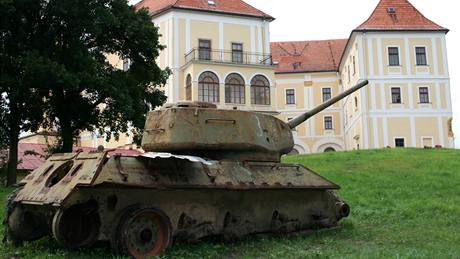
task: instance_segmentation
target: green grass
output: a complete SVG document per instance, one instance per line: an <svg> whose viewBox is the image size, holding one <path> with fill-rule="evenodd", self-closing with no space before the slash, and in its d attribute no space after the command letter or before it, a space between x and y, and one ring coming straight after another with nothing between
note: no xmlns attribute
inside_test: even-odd
<svg viewBox="0 0 460 259"><path fill-rule="evenodd" d="M301 163L341 185L339 196L349 203L352 209L351 216L341 222L342 228L332 231L321 232L308 236L271 237L251 237L234 244L228 244L216 241L212 242L203 242L197 245L175 245L162 258L389 258L460 258L460 152L451 150L433 150L393 149L387 150L319 154L307 156L286 157L284 162ZM83 251L68 251L60 249L52 240L46 239L18 248L0 246L0 256L9 257L36 258L112 258L110 250L103 246ZM3 200L11 189L2 189L0 195Z"/></svg>

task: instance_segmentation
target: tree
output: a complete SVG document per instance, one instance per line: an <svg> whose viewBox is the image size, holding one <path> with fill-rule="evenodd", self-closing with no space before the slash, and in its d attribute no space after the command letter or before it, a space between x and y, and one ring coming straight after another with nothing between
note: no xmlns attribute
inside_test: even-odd
<svg viewBox="0 0 460 259"><path fill-rule="evenodd" d="M36 130L43 117L41 90L34 87L30 80L29 65L33 60L34 55L32 49L37 33L36 25L40 17L40 13L36 10L41 8L41 1L23 0L0 0L0 113L2 117L0 125L3 143L8 144L9 148L7 171L7 185L11 185L16 183L16 171L18 156L18 139L21 131Z"/></svg>
<svg viewBox="0 0 460 259"><path fill-rule="evenodd" d="M83 130L93 131L97 129L116 136L121 132L127 132L129 124L138 129L143 127L147 111L163 103L166 99L163 93L156 86L165 84L170 72L159 68L155 61L163 47L159 42L158 28L153 24L147 10L137 11L124 0L51 0L42 6L42 17L38 25L41 36L37 43L38 55L42 58L34 58L37 62L33 73L36 83L49 89L49 94L46 98L47 103L46 118L50 118L45 127L57 127L61 137L63 152L71 152L74 138ZM129 70L125 71L112 66L107 59L107 54L114 54L131 62Z"/></svg>
<svg viewBox="0 0 460 259"><path fill-rule="evenodd" d="M2 123L0 126L0 176L3 172L4 168L7 163L8 157L8 155L6 151L8 146L8 140L7 133L4 128L4 127L1 126L5 123L3 123L6 119L4 111L5 110L0 108L0 120Z"/></svg>
<svg viewBox="0 0 460 259"><path fill-rule="evenodd" d="M4 108L0 108L0 150L6 149L8 145L8 141L7 132L5 127L6 115L6 109ZM0 104L1 106L1 102L0 100Z"/></svg>
<svg viewBox="0 0 460 259"><path fill-rule="evenodd" d="M159 42L158 30L152 22L146 10L137 11L124 0L0 0L0 95L0 108L4 112L6 120L2 120L0 126L7 133L9 145L8 185L16 182L17 150L19 132L30 130L35 131L40 126L47 129L56 129L60 133L62 144L61 152L71 152L74 138L83 130L100 130L116 136L122 132L127 132L129 125L140 130L143 126L146 112L164 102L166 97L156 86L165 84L171 71L159 69L155 61L163 47ZM108 54L114 54L131 62L130 70L124 71L113 67L107 60Z"/></svg>

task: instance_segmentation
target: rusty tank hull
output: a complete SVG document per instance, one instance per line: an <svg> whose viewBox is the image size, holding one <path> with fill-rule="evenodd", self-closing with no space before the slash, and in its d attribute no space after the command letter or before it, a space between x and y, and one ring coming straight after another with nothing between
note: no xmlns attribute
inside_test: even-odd
<svg viewBox="0 0 460 259"><path fill-rule="evenodd" d="M60 245L69 248L79 248L89 246L98 241L109 241L115 252L137 258L159 255L175 240L193 242L209 236L221 236L228 240L255 233L286 233L311 229L336 227L340 219L349 215L350 208L332 192L340 187L301 165L281 164L281 156L291 151L294 145L292 129L333 104L365 86L368 82L364 81L317 107L286 123L272 116L254 112L231 110L219 110L214 104L202 103L181 103L169 105L148 114L142 144L146 154L136 157L108 156L108 152L60 154L54 155L21 182L21 189L9 198L6 222L6 237L13 242L32 241L51 234Z"/></svg>
<svg viewBox="0 0 460 259"><path fill-rule="evenodd" d="M53 156L42 166L21 182L21 189L10 199L6 225L8 238L15 242L36 240L51 235L62 247L73 248L87 247L98 241L109 241L115 252L139 258L159 254L174 241L196 242L207 236L221 236L227 240L234 240L246 235L258 233L286 233L304 230L335 227L341 218L348 216L349 207L331 192L340 187L303 166L269 162L250 162L216 161L190 156L175 155L164 153L150 153L137 157L109 156L105 153L79 153Z"/></svg>

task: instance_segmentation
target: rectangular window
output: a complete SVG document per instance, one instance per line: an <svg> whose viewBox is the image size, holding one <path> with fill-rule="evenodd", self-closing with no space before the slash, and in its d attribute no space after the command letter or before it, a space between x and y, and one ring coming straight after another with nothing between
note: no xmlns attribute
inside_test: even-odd
<svg viewBox="0 0 460 259"><path fill-rule="evenodd" d="M416 54L416 62L417 66L426 66L427 64L426 48L424 47L417 47L415 48Z"/></svg>
<svg viewBox="0 0 460 259"><path fill-rule="evenodd" d="M237 43L232 43L232 62L237 63L243 63L243 44Z"/></svg>
<svg viewBox="0 0 460 259"><path fill-rule="evenodd" d="M392 102L394 104L401 104L401 89L398 87L393 87L395 88L391 88Z"/></svg>
<svg viewBox="0 0 460 259"><path fill-rule="evenodd" d="M399 58L399 48L397 47L388 47L389 65L390 66L398 66L400 65Z"/></svg>
<svg viewBox="0 0 460 259"><path fill-rule="evenodd" d="M355 56L353 56L352 60L353 58L353 75L357 74L356 73L356 65Z"/></svg>
<svg viewBox="0 0 460 259"><path fill-rule="evenodd" d="M423 137L422 140L422 146L426 148L428 147L429 148L433 147L433 138L431 137Z"/></svg>
<svg viewBox="0 0 460 259"><path fill-rule="evenodd" d="M325 130L332 130L333 128L333 124L332 117L330 116L325 116L324 119L324 126Z"/></svg>
<svg viewBox="0 0 460 259"><path fill-rule="evenodd" d="M403 138L395 138L395 147L399 147L404 148L405 146L405 139Z"/></svg>
<svg viewBox="0 0 460 259"><path fill-rule="evenodd" d="M323 102L325 102L331 99L332 98L331 89L332 88L323 88L322 90L322 94Z"/></svg>
<svg viewBox="0 0 460 259"><path fill-rule="evenodd" d="M211 60L211 41L209 40L204 40L200 39L199 42L199 59L202 60Z"/></svg>
<svg viewBox="0 0 460 259"><path fill-rule="evenodd" d="M419 90L419 99L420 103L429 103L429 91L428 87L420 87Z"/></svg>
<svg viewBox="0 0 460 259"><path fill-rule="evenodd" d="M348 76L348 82L349 84L351 80L351 76L350 65L347 66Z"/></svg>
<svg viewBox="0 0 460 259"><path fill-rule="evenodd" d="M286 92L286 104L290 105L295 104L295 90L293 89L287 89Z"/></svg>

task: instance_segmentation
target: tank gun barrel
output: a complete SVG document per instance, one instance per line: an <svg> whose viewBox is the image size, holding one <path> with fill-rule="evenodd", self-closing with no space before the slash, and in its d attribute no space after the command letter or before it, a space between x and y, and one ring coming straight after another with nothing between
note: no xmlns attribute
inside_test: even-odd
<svg viewBox="0 0 460 259"><path fill-rule="evenodd" d="M311 110L306 112L291 120L287 123L292 130L313 116L317 114L331 106L341 100L365 86L369 84L368 80L365 80L340 94Z"/></svg>

